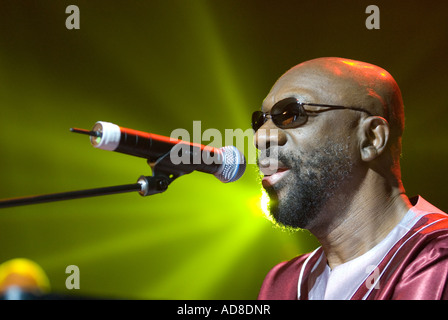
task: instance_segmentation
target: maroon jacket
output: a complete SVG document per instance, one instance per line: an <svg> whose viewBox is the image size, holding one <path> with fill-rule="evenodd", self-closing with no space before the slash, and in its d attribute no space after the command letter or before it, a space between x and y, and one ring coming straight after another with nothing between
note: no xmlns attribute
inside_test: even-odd
<svg viewBox="0 0 448 320"><path fill-rule="evenodd" d="M448 215L444 213L420 197L412 199L416 203L412 210L421 216L411 229L393 245L378 265L375 277L378 282L376 286L362 284L352 296L352 300L366 299L371 300L404 299L433 300L448 299ZM300 277L300 300L307 300L309 291L313 286L315 277L309 275L315 271L314 267L322 252L322 248L318 248L315 252L299 256L289 261L278 264L266 275L257 299L264 300L298 299L298 283Z"/></svg>

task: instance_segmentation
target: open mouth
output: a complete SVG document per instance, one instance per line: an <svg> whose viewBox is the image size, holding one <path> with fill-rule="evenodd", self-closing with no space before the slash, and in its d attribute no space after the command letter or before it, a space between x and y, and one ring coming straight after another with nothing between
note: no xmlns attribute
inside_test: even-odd
<svg viewBox="0 0 448 320"><path fill-rule="evenodd" d="M289 168L285 167L281 167L271 174L269 174L265 173L264 178L263 176L262 183L263 187L270 187L277 183L279 181L286 175L289 170Z"/></svg>

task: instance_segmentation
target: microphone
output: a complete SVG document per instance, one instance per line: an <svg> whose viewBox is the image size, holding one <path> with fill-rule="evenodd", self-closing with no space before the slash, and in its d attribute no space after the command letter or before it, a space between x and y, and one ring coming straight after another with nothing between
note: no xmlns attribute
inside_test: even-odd
<svg viewBox="0 0 448 320"><path fill-rule="evenodd" d="M98 121L91 131L77 128L70 128L72 132L89 135L91 143L95 148L112 151L148 159L151 162L155 162L162 156L166 162L163 165L169 169L179 172L188 173L192 171L197 171L212 174L221 181L225 183L238 180L245 173L246 163L244 155L234 146L227 146L220 148L216 148L195 143L192 143L155 134L124 128L110 122ZM169 162L167 158L169 152Z"/></svg>

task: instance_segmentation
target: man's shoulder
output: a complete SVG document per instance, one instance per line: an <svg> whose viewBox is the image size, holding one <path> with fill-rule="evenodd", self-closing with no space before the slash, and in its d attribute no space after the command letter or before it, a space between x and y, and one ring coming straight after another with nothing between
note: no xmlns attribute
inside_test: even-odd
<svg viewBox="0 0 448 320"><path fill-rule="evenodd" d="M418 252L418 257L428 253L438 251L448 263L448 214L438 212L436 213L430 213L424 216L414 228L414 229L409 232L407 239L405 238L409 244L407 249L410 250L409 246L415 247L415 251Z"/></svg>
<svg viewBox="0 0 448 320"><path fill-rule="evenodd" d="M435 238L440 237L444 238L444 235L448 234L448 215L444 212L427 201L420 196L418 196L410 199L413 206L410 211L414 213L415 217L418 221L411 227L407 235L408 238L417 237L422 237L428 240Z"/></svg>

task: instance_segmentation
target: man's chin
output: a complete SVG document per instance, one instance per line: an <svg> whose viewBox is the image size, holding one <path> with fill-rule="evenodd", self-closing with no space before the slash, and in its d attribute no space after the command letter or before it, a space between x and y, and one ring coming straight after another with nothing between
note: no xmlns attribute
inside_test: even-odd
<svg viewBox="0 0 448 320"><path fill-rule="evenodd" d="M266 188L266 191L269 197L269 203L268 208L270 216L275 224L281 227L292 229L297 229L302 227L297 225L297 222L295 216L296 212L292 212L288 205L291 205L286 202L279 200L278 194L271 188Z"/></svg>
<svg viewBox="0 0 448 320"><path fill-rule="evenodd" d="M304 199L295 198L284 189L277 191L277 188L269 187L264 189L269 197L269 201L268 208L270 216L272 219L278 226L293 230L304 229L308 229L313 219L313 208L310 208Z"/></svg>

